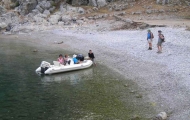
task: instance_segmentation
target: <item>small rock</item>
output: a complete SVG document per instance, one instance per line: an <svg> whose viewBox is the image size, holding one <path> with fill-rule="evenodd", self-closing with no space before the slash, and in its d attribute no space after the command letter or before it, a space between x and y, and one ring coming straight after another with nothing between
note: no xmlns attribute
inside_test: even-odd
<svg viewBox="0 0 190 120"><path fill-rule="evenodd" d="M146 11L147 14L151 14L152 12L153 11L149 9L147 10Z"/></svg>
<svg viewBox="0 0 190 120"><path fill-rule="evenodd" d="M38 50L34 49L33 52L38 52Z"/></svg>
<svg viewBox="0 0 190 120"><path fill-rule="evenodd" d="M137 91L131 90L130 93L135 93Z"/></svg>
<svg viewBox="0 0 190 120"><path fill-rule="evenodd" d="M123 85L126 87L128 87L128 84Z"/></svg>
<svg viewBox="0 0 190 120"><path fill-rule="evenodd" d="M60 42L56 43L58 44L62 44L64 42L62 41Z"/></svg>
<svg viewBox="0 0 190 120"><path fill-rule="evenodd" d="M140 94L136 95L136 98L140 98L144 97Z"/></svg>
<svg viewBox="0 0 190 120"><path fill-rule="evenodd" d="M134 115L130 120L140 120L140 117L138 115Z"/></svg>
<svg viewBox="0 0 190 120"><path fill-rule="evenodd" d="M166 112L161 112L154 118L152 119L155 120L166 120L167 119L167 115Z"/></svg>

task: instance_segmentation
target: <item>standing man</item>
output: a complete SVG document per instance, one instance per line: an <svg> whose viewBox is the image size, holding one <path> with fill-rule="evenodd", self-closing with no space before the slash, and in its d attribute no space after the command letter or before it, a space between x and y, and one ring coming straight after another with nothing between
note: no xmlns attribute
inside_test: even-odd
<svg viewBox="0 0 190 120"><path fill-rule="evenodd" d="M165 40L164 35L163 35L161 30L159 30L158 33L158 41L157 45L158 49L157 53L162 53L162 44L164 41Z"/></svg>
<svg viewBox="0 0 190 120"><path fill-rule="evenodd" d="M93 53L92 50L89 50L88 56L92 61L95 66L96 66L96 64L94 60L95 58Z"/></svg>
<svg viewBox="0 0 190 120"><path fill-rule="evenodd" d="M149 29L147 35L147 39L149 46L148 50L152 50L152 41L154 37L153 33L149 30L151 29Z"/></svg>

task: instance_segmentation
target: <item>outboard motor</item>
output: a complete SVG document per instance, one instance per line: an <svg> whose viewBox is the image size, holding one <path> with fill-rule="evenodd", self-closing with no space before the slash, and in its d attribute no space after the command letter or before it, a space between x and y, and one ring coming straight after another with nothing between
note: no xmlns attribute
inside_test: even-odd
<svg viewBox="0 0 190 120"><path fill-rule="evenodd" d="M50 68L50 63L46 62L47 61L42 61L41 66L41 73L44 74L46 70Z"/></svg>
<svg viewBox="0 0 190 120"><path fill-rule="evenodd" d="M77 59L81 61L84 61L84 56L82 54L78 54L76 58Z"/></svg>

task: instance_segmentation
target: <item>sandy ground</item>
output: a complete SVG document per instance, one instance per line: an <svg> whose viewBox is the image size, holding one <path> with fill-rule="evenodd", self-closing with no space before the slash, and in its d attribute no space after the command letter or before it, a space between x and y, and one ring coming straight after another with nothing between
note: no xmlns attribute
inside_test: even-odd
<svg viewBox="0 0 190 120"><path fill-rule="evenodd" d="M142 90L143 97L147 97L147 102L150 102L155 108L158 112L164 111L169 114L169 120L190 120L190 53L190 31L186 31L185 28L175 28L171 27L161 28L151 28L151 30L154 34L155 37L153 41L153 50L151 51L147 50L148 46L146 39L147 30L133 30L111 31L99 31L99 26L107 28L110 26L105 21L95 23L88 26L77 28L71 27L73 28L61 28L38 32L33 32L29 34L22 34L13 36L18 38L21 37L30 38L34 42L43 45L49 46L53 48L57 48L71 50L77 53L82 53L85 55L87 55L89 49L92 49L95 55L97 64L98 65L104 64L117 73L137 83ZM162 29L164 36L165 34L166 41L163 45L163 53L159 54L158 55L156 46L157 42L157 31ZM63 41L63 44L55 44L55 43ZM153 24L157 24L157 22L153 22ZM162 22L166 24L163 20Z"/></svg>

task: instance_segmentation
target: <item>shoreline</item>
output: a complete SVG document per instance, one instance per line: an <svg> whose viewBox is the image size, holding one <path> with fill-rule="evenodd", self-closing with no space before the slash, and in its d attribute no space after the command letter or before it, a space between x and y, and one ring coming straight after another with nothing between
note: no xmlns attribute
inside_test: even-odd
<svg viewBox="0 0 190 120"><path fill-rule="evenodd" d="M168 27L164 28L151 28L153 32L155 37L153 43L154 47L152 51L147 51L146 30L135 30L109 31L99 32L77 33L76 30L52 30L41 32L31 32L30 39L34 40L33 42L39 43L43 45L48 45L53 48L57 48L71 50L75 52L86 54L90 48L94 52L96 59L99 65L104 64L110 68L126 78L131 80L138 84L142 90L143 96L148 97L146 102L155 103L155 108L158 112L164 111L170 114L169 120L187 120L189 117L188 113L190 112L189 103L190 96L187 95L190 93L190 83L189 78L190 64L190 55L188 54L190 50L190 31L185 31L184 27L178 29ZM156 35L158 29L161 29L166 38L166 41L163 46L163 54L156 54L157 33ZM64 41L63 40L63 44L54 44L54 41L61 41L63 37L68 39ZM22 35L14 35L20 37L27 37L27 33ZM86 51L85 53L81 51Z"/></svg>

